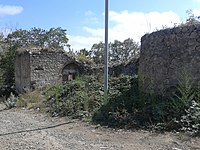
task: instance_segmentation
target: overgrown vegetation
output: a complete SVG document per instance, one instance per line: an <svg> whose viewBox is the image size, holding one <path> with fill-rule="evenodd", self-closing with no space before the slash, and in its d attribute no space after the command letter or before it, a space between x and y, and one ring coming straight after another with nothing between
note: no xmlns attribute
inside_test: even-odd
<svg viewBox="0 0 200 150"><path fill-rule="evenodd" d="M173 109L177 112L173 112L178 114L176 122L180 127L181 125L181 130L191 132L196 134L200 134L200 97L199 92L200 88L199 85L196 87L194 87L193 81L191 75L187 72L183 71L180 76L179 85L177 89L177 94L175 95L175 99L173 99Z"/></svg>
<svg viewBox="0 0 200 150"><path fill-rule="evenodd" d="M74 81L69 81L66 85L60 86L55 86L47 90L45 93L47 99L46 103L48 107L48 112L53 116L70 116L73 118L86 118L90 120L94 123L100 124L105 126L121 128L130 128L135 129L139 128L160 130L165 131L177 131L182 130L191 132L199 135L200 113L199 88L193 89L189 78L188 76L184 77L186 79L180 79L180 83L177 89L176 95L172 98L159 95L148 94L140 92L138 85L138 77L123 76L115 77L110 77L109 84L109 91L107 99L104 97L102 84L102 80L98 79L93 76L88 76L86 77L81 77Z"/></svg>
<svg viewBox="0 0 200 150"><path fill-rule="evenodd" d="M45 98L41 91L35 90L35 91L24 93L19 95L18 100L16 103L16 106L19 107L23 107L29 109L38 109L42 110L45 109L45 106L43 102L45 101Z"/></svg>
<svg viewBox="0 0 200 150"><path fill-rule="evenodd" d="M95 111L97 109L102 105L103 99L103 89L101 81L100 81L96 78L92 76L87 76L89 77L79 77L78 79L67 82L65 85L54 86L48 89L45 93L46 99L47 99L46 104L48 108L48 112L53 116L66 116L64 115L75 117L80 117L80 118L84 117L88 117L92 115Z"/></svg>

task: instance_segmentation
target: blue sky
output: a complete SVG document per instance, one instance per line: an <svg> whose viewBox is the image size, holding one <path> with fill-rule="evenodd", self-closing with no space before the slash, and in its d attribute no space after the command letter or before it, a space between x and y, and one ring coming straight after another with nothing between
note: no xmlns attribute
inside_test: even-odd
<svg viewBox="0 0 200 150"><path fill-rule="evenodd" d="M69 38L69 42L74 50L78 50L82 48L90 49L93 43L97 43L100 41L104 41L104 0L0 0L0 31L7 33L16 29L16 28L29 29L33 27L37 27L45 29L48 29L52 27L61 27L67 30L67 34ZM121 41L129 37L134 39L135 41L139 42L142 35L160 29L164 26L172 27L176 23L180 23L186 20L187 17L186 10L192 9L195 15L200 15L200 0L110 0L109 32L109 40L113 41L116 39Z"/></svg>

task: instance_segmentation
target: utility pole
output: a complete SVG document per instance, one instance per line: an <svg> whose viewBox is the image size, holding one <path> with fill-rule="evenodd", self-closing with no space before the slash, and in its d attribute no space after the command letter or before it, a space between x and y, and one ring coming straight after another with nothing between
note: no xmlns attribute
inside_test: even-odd
<svg viewBox="0 0 200 150"><path fill-rule="evenodd" d="M108 91L108 21L109 7L108 9L109 5L108 7L109 3L109 0L105 0L105 53L104 57L105 55L104 61L105 59L104 72L104 96L107 97Z"/></svg>

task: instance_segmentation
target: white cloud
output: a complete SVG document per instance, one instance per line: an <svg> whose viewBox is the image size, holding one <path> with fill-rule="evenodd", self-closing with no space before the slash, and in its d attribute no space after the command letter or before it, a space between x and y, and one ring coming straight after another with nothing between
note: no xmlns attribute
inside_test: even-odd
<svg viewBox="0 0 200 150"><path fill-rule="evenodd" d="M4 5L0 5L0 16L13 15L15 15L21 13L23 11L23 7L19 6L14 6Z"/></svg>
<svg viewBox="0 0 200 150"><path fill-rule="evenodd" d="M192 14L193 12L194 16L200 16L200 9L192 9ZM200 0L199 0L199 1L200 1Z"/></svg>
<svg viewBox="0 0 200 150"><path fill-rule="evenodd" d="M92 24L90 23L94 24L98 24L99 23L99 19L97 17L95 13L89 10L84 13L84 14L86 18L85 19L85 23Z"/></svg>
<svg viewBox="0 0 200 150"><path fill-rule="evenodd" d="M93 12L89 10L85 12L85 16L94 16L97 15Z"/></svg>
<svg viewBox="0 0 200 150"><path fill-rule="evenodd" d="M200 3L200 0L194 0L192 1Z"/></svg>
<svg viewBox="0 0 200 150"><path fill-rule="evenodd" d="M109 30L109 41L119 40L121 41L129 37L133 39L137 42L140 42L140 38L146 33L148 33L161 29L166 26L169 27L173 27L175 23L181 23L181 20L179 16L175 13L171 11L159 13L160 12L151 12L147 13L139 12L135 12L121 11L123 12L110 11L109 14L109 21L110 25ZM100 41L104 41L104 27L101 28L97 28L83 27L83 30L89 34L90 36L84 37L86 36L75 36L71 35L69 39L70 39L70 43L74 49L78 50L82 48L85 48L90 49L92 45L92 44L97 43Z"/></svg>
<svg viewBox="0 0 200 150"><path fill-rule="evenodd" d="M103 41L101 38L93 36L87 36L89 37L83 36L77 36L69 35L69 43L71 46L71 48L75 51L85 48L87 48L89 50L91 48L92 44L97 43L100 41Z"/></svg>

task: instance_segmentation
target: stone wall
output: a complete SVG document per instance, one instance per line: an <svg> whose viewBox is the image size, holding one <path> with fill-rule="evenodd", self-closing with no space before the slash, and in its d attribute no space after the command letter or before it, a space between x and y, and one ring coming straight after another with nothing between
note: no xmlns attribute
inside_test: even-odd
<svg viewBox="0 0 200 150"><path fill-rule="evenodd" d="M30 84L30 56L28 52L23 52L25 53L19 53L16 55L15 62L15 81L16 89L19 91L23 91L24 87L26 90L26 88L30 88L31 85Z"/></svg>
<svg viewBox="0 0 200 150"><path fill-rule="evenodd" d="M163 30L144 35L141 39L141 49L139 65L140 88L145 92L155 92L157 93L163 91L170 91L170 89L178 84L178 80L183 71L192 77L195 83L200 80L200 25L190 25L192 26L175 27L177 28L167 29Z"/></svg>
<svg viewBox="0 0 200 150"><path fill-rule="evenodd" d="M26 50L22 52L17 52L15 62L15 82L16 88L18 92L28 91L32 89L39 89L49 85L54 85L60 83L62 83L62 70L66 63L69 63L73 61L73 60L66 55L63 51L55 51L41 50L37 50L33 49L35 50Z"/></svg>
<svg viewBox="0 0 200 150"><path fill-rule="evenodd" d="M45 86L49 85L53 85L57 84L62 83L62 75L61 73L65 63L71 61L70 58L61 51L57 52L49 51L50 52L43 51L39 51L41 52L32 52L30 55L30 63L31 81L31 88L34 89L39 89Z"/></svg>
<svg viewBox="0 0 200 150"><path fill-rule="evenodd" d="M138 64L139 58L135 58L129 61L130 62L122 63L117 65L109 66L109 74L114 76L118 76L123 74L124 75L134 76L138 74Z"/></svg>

